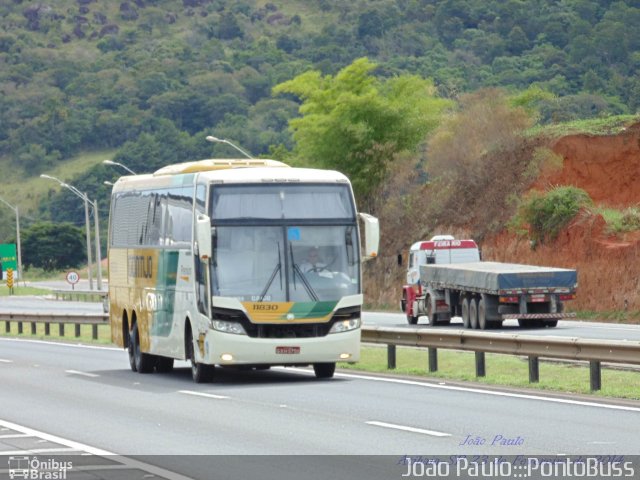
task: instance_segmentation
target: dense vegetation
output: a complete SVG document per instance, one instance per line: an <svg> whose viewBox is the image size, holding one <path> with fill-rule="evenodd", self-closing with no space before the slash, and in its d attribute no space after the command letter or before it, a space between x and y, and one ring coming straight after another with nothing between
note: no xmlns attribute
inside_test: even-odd
<svg viewBox="0 0 640 480"><path fill-rule="evenodd" d="M299 0L147 0L100 2L93 0L67 0L32 2L13 0L0 4L0 161L6 170L23 170L27 176L46 172L82 150L117 149L116 159L139 172L147 172L167 163L216 156L237 156L227 145L204 142L206 134L230 139L256 155L309 155L295 128L289 131L289 121L296 118L305 92L295 88L280 88L281 94L273 94L273 88L311 70L330 78L363 56L379 66L373 73L380 85L403 76L430 83L439 98L458 102L463 94L489 86L531 92L535 100L535 119L541 124L621 113L634 114L640 105L640 34L640 1L581 0L443 0L321 0L314 2ZM67 192L49 194L39 213L40 217L83 225L83 206ZM123 173L102 164L73 178L73 184L100 201L105 212L108 189L102 182ZM11 232L10 212L1 211L2 233Z"/></svg>

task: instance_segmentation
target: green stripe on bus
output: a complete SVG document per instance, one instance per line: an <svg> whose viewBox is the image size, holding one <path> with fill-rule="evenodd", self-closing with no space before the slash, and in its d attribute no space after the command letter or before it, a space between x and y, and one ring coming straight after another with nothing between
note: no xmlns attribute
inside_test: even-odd
<svg viewBox="0 0 640 480"><path fill-rule="evenodd" d="M334 309L337 303L334 301L323 301L319 302L296 302L288 313L294 314L296 318L313 318L324 317L330 314Z"/></svg>

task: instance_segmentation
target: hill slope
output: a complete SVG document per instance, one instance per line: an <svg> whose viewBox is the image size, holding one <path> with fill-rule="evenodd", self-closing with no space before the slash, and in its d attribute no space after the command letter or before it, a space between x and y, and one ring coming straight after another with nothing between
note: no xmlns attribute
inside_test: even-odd
<svg viewBox="0 0 640 480"><path fill-rule="evenodd" d="M480 246L485 260L574 268L578 270L579 287L576 300L568 304L571 310L639 312L640 305L640 231L615 236L608 233L604 219L600 215L583 210L556 239L532 249L529 238L504 230L483 235L485 225L471 222L461 226L445 220L426 232L420 233L420 222L413 221L410 213L403 219L381 218L386 249L375 264L367 265L367 301L374 307L397 309L406 267L398 265L397 253L405 252L410 244L421 239L407 236L419 234L426 238L435 233L451 233L459 238L480 236ZM544 190L552 186L572 185L586 190L597 205L622 208L640 205L640 190L636 185L640 175L640 122L627 128L619 134L605 135L574 134L546 141L551 149L564 160L561 168L543 174L532 182L527 189ZM472 211L468 218L485 218L484 211L496 208L479 200L475 205L469 205ZM508 217L514 213L513 208L504 203L497 206ZM428 193L423 193L425 205L429 202Z"/></svg>

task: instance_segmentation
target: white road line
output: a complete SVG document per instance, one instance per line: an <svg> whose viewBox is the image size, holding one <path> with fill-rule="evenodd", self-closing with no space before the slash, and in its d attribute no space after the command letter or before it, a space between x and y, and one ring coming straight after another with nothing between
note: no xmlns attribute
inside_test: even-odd
<svg viewBox="0 0 640 480"><path fill-rule="evenodd" d="M139 469L157 476L171 480L191 480L190 478L159 467L113 453L111 452L42 432L4 420L0 420L0 428L4 428L28 434L60 444L67 447L69 451L79 451L102 457L115 457L113 460L134 469ZM48 449L41 449L39 450L33 450L17 451L22 453L0 451L0 455L23 455L48 451ZM50 449L57 451L62 450Z"/></svg>
<svg viewBox="0 0 640 480"><path fill-rule="evenodd" d="M50 453L73 452L80 452L74 448L45 448L43 449L31 449L25 450L3 451L0 450L0 454L4 456L9 455L22 455L35 454Z"/></svg>
<svg viewBox="0 0 640 480"><path fill-rule="evenodd" d="M335 373L335 377L359 379L379 382L400 384L417 386L421 387L473 393L496 396L515 398L547 402L617 410L636 412L640 412L640 407L608 404L560 398L539 396L531 394L521 394L517 393L486 390L478 388L429 383L421 381L408 380L395 378L388 378L369 376L362 374ZM280 370L284 372L297 372L304 373L308 375L314 375L313 371L295 367L277 367L273 370Z"/></svg>
<svg viewBox="0 0 640 480"><path fill-rule="evenodd" d="M0 363L13 363L13 361L12 360L4 359L0 359Z"/></svg>
<svg viewBox="0 0 640 480"><path fill-rule="evenodd" d="M36 340L20 338L4 337L0 337L0 341L15 342L35 343L48 345L52 345L60 347L83 348L87 349L104 350L115 351L120 352L124 349L117 347L113 347L90 345L72 343L56 342L52 341Z"/></svg>
<svg viewBox="0 0 640 480"><path fill-rule="evenodd" d="M525 394L487 390L469 387L462 387L449 385L433 384L424 382L390 378L384 378L362 375L352 374L336 373L335 375L340 377L361 379L392 383L418 386L422 387L474 393L496 396L516 398L548 402L583 406L607 409L640 412L640 407L635 407L619 405L615 405L551 397L547 397Z"/></svg>
<svg viewBox="0 0 640 480"><path fill-rule="evenodd" d="M367 421L366 424L376 426L410 432L422 434L439 437L447 437L452 435L447 433L407 426L392 424L383 422L373 421Z"/></svg>
<svg viewBox="0 0 640 480"><path fill-rule="evenodd" d="M73 375L76 375L88 377L93 378L100 377L98 376L100 375L91 373L78 371L74 370L65 370L65 374L66 373Z"/></svg>
<svg viewBox="0 0 640 480"><path fill-rule="evenodd" d="M228 396L224 396L193 391L185 390L181 390L177 392L180 393L189 395L198 396L216 399L226 399L230 398Z"/></svg>
<svg viewBox="0 0 640 480"><path fill-rule="evenodd" d="M0 440L5 439L17 438L32 437L32 435L21 433L19 434L12 434L0 435Z"/></svg>

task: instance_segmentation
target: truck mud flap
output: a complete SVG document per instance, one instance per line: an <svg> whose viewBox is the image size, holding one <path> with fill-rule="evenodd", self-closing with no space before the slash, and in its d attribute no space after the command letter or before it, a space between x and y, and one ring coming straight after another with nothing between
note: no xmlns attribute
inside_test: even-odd
<svg viewBox="0 0 640 480"><path fill-rule="evenodd" d="M576 312L571 312L569 313L520 313L502 314L502 320L513 319L549 319L572 318L576 318Z"/></svg>

